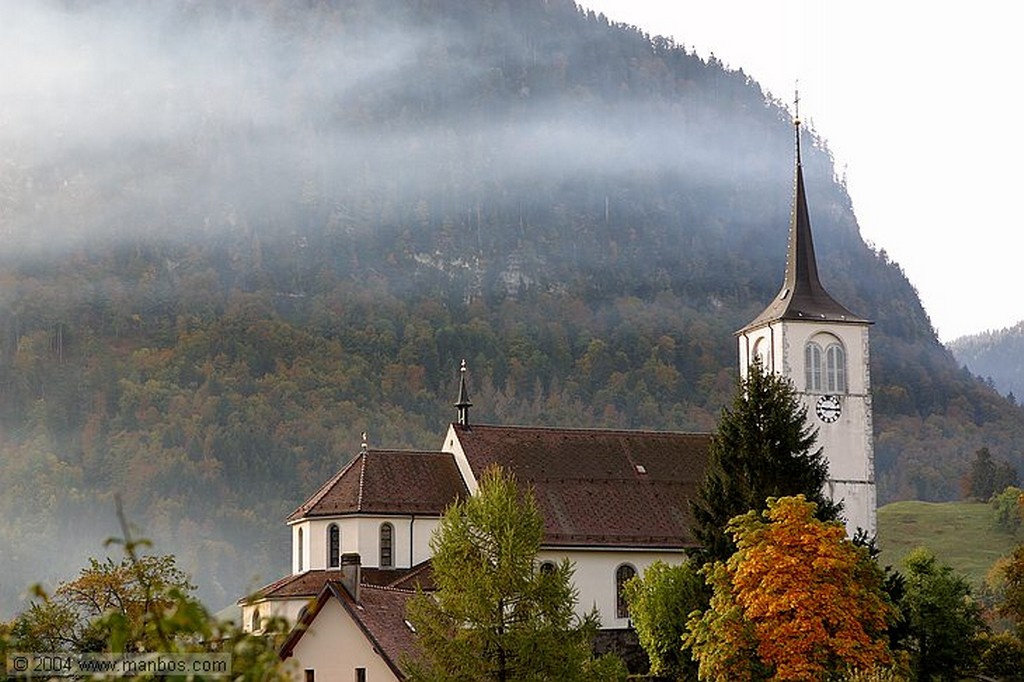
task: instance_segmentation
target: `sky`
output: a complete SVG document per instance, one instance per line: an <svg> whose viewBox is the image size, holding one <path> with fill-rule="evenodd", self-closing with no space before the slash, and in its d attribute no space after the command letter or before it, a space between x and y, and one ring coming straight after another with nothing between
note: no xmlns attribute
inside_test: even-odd
<svg viewBox="0 0 1024 682"><path fill-rule="evenodd" d="M779 100L791 103L798 83L801 118L825 139L835 158L837 171L846 181L863 238L899 265L916 288L942 342L965 335L1012 326L1024 319L1021 277L1020 160L1024 154L1024 101L1018 83L1024 52L1015 4L988 0L970 3L940 3L917 0L720 0L699 3L681 0L581 0L581 5L654 35L667 36L706 59L711 53L732 69L741 69Z"/></svg>

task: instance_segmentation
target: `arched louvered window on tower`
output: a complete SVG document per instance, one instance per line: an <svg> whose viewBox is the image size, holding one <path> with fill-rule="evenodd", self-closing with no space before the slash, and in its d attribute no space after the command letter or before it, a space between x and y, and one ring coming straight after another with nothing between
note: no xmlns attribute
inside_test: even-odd
<svg viewBox="0 0 1024 682"><path fill-rule="evenodd" d="M847 389L846 374L846 361L845 352L842 346L838 343L832 343L825 349L826 371L826 390L830 393L845 393Z"/></svg>
<svg viewBox="0 0 1024 682"><path fill-rule="evenodd" d="M253 612L251 618L251 624L250 624L252 632L258 632L261 628L262 625L260 609L256 608Z"/></svg>
<svg viewBox="0 0 1024 682"><path fill-rule="evenodd" d="M297 566L298 572L302 572L304 569L303 558L304 550L304 538L303 529L299 528L297 532Z"/></svg>
<svg viewBox="0 0 1024 682"><path fill-rule="evenodd" d="M822 362L822 351L820 346L814 342L809 342L805 348L805 389L809 392L820 392L822 389L822 374L821 370Z"/></svg>
<svg viewBox="0 0 1024 682"><path fill-rule="evenodd" d="M809 392L833 394L842 394L847 392L846 352L843 346L835 337L826 336L807 343L805 347L805 390Z"/></svg>
<svg viewBox="0 0 1024 682"><path fill-rule="evenodd" d="M340 565L340 530L338 525L333 523L329 525L327 532L328 568L338 568Z"/></svg>
<svg viewBox="0 0 1024 682"><path fill-rule="evenodd" d="M616 600L616 618L629 618L628 604L625 597L624 585L627 581L636 576L636 570L631 564L622 564L616 569L615 578Z"/></svg>
<svg viewBox="0 0 1024 682"><path fill-rule="evenodd" d="M393 546L394 538L394 529L391 523L386 522L381 524L380 529L380 560L379 564L381 568L389 568L394 566Z"/></svg>

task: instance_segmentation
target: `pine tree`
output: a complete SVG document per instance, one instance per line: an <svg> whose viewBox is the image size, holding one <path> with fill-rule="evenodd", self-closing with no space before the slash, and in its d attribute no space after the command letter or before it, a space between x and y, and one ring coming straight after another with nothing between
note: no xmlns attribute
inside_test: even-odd
<svg viewBox="0 0 1024 682"><path fill-rule="evenodd" d="M725 408L709 450L709 461L704 481L692 506L695 522L694 532L702 547L702 557L705 561L726 559L737 549L725 530L729 520L748 511L764 511L767 498L802 494L817 507L819 520L836 520L840 514L842 505L829 500L824 493L828 472L822 449L814 449L817 432L808 425L806 417L807 408L800 403L789 379L766 370L756 360L749 368L747 376L740 384L731 408Z"/></svg>

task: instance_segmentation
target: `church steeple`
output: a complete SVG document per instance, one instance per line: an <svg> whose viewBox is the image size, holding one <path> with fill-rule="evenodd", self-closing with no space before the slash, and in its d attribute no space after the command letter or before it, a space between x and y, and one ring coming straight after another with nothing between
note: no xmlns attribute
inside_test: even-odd
<svg viewBox="0 0 1024 682"><path fill-rule="evenodd" d="M873 535L877 526L870 374L869 322L852 314L826 291L819 279L804 182L801 152L801 130L798 111L795 118L795 179L785 274L780 292L758 316L737 334L741 378L746 378L754 361L790 381L796 398L804 408L808 427L814 429L817 447L821 447L828 461L828 478L824 491L833 501L842 501L848 536L853 537L859 528Z"/></svg>
<svg viewBox="0 0 1024 682"><path fill-rule="evenodd" d="M473 406L469 398L468 391L466 385L466 374L467 368L465 359L461 361L460 374L460 382L458 398L454 406L457 408L457 423L461 426L469 427L469 408Z"/></svg>
<svg viewBox="0 0 1024 682"><path fill-rule="evenodd" d="M746 331L779 320L811 319L838 322L866 322L839 303L827 292L821 283L818 273L802 169L800 120L798 116L793 120L796 136L796 160L794 197L791 216L784 281L779 293L762 313L740 331Z"/></svg>

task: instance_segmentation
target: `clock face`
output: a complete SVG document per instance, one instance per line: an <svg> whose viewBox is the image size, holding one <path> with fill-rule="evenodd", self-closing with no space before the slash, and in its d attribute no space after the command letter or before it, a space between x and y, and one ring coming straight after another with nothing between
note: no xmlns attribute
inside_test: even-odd
<svg viewBox="0 0 1024 682"><path fill-rule="evenodd" d="M815 411L820 420L826 423L832 423L838 420L841 414L841 403L837 396L830 395L820 396L817 401Z"/></svg>

